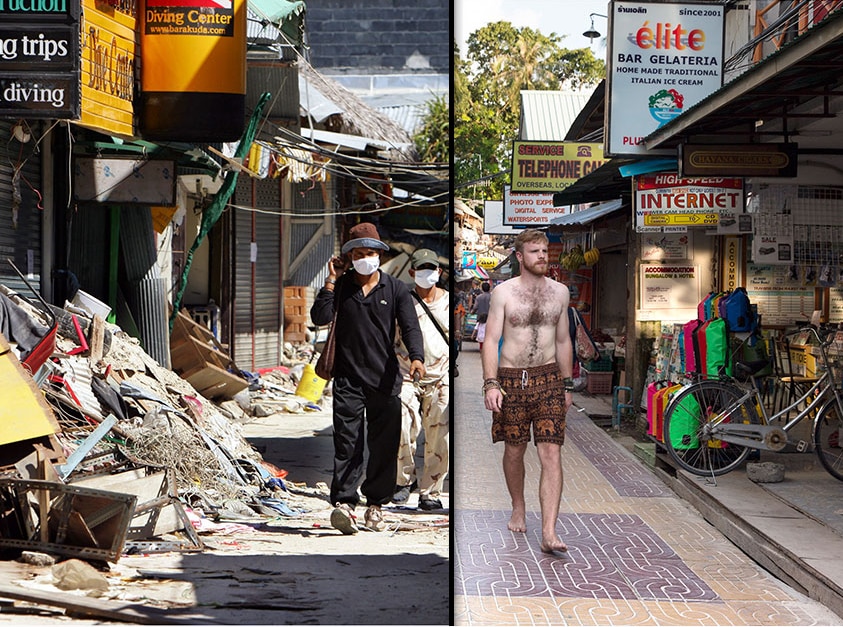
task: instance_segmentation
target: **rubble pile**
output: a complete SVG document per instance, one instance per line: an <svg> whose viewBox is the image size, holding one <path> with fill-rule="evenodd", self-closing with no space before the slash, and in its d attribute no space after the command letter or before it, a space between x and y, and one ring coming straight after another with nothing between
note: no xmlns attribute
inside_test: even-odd
<svg viewBox="0 0 843 627"><path fill-rule="evenodd" d="M25 427L19 434L0 428L0 551L33 550L74 557L116 561L126 551L202 550L202 544L187 513L215 517L296 514L284 501L283 471L265 462L242 435L242 421L262 412L300 412L319 407L294 393L301 366L273 370L262 377L222 367L234 363L183 314L179 316L180 333L173 333L171 352L181 351L182 375L161 366L141 348L138 340L96 315L68 304L62 309L33 301L0 285L0 293L14 314L9 319L25 320L27 328L42 328L44 341L54 343L50 352L16 341L14 325L0 328L0 379L6 397L25 398L39 411L16 412L16 420ZM312 359L312 347L289 348L295 359ZM46 357L41 365L28 359L40 350ZM2 368L12 371L13 390ZM198 391L192 380L206 387Z"/></svg>

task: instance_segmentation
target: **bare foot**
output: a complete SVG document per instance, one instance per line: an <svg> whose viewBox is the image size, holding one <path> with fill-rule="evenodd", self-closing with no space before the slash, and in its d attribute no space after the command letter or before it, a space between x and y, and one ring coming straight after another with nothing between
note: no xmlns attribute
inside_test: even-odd
<svg viewBox="0 0 843 627"><path fill-rule="evenodd" d="M543 537L540 547L541 551L545 553L552 554L558 552L567 552L569 547L557 536L553 536L552 540L546 541Z"/></svg>
<svg viewBox="0 0 843 627"><path fill-rule="evenodd" d="M526 533L527 530L526 525L526 520L525 513L513 511L509 522L507 526L509 530L515 532Z"/></svg>

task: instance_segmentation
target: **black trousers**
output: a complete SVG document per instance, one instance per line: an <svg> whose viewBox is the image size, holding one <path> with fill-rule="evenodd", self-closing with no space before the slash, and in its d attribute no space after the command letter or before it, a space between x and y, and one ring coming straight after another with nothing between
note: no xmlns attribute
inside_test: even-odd
<svg viewBox="0 0 843 627"><path fill-rule="evenodd" d="M359 500L357 489L363 472L364 454L364 437L369 449L369 456L361 491L366 498L368 505L382 505L388 503L394 494L397 474L397 458L400 441L401 421L401 407L400 396L388 395L339 375L333 382L333 420L334 468L331 489L331 503L346 503L356 506Z"/></svg>

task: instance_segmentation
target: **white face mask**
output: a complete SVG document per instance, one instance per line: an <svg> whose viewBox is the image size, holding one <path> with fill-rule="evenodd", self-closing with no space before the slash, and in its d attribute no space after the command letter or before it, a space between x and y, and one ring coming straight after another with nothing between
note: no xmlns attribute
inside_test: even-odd
<svg viewBox="0 0 843 627"><path fill-rule="evenodd" d="M415 284L422 288L428 289L434 287L438 282L440 275L440 269L425 269L423 270L416 270L414 278Z"/></svg>
<svg viewBox="0 0 843 627"><path fill-rule="evenodd" d="M372 274L378 270L380 261L379 256L372 256L354 260L353 261L353 266L357 273L367 276Z"/></svg>

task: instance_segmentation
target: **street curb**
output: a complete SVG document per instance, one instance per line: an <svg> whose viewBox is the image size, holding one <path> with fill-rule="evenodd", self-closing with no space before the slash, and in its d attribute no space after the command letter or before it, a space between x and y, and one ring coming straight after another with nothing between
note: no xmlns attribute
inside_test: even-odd
<svg viewBox="0 0 843 627"><path fill-rule="evenodd" d="M701 516L748 556L778 579L810 598L821 603L839 616L843 616L843 588L835 582L843 582L843 567L833 563L826 557L843 555L843 538L827 526L811 518L774 494L751 482L742 469L717 478L717 485L704 484L705 479L678 469L674 474L659 465L658 460L653 466L633 452L632 457L649 469L676 495L698 511ZM608 440L624 451L629 452L622 442L604 431ZM781 525L789 526L794 533L781 533ZM584 412L590 419L591 415L586 407ZM771 528L767 530L758 527L766 525ZM603 414L598 410L597 417L602 418ZM813 556L804 559L801 555Z"/></svg>
<svg viewBox="0 0 843 627"><path fill-rule="evenodd" d="M663 469L656 468L655 473L673 492L692 506L711 524L747 555L776 577L808 597L821 603L838 615L843 615L843 589L833 581L840 578L827 575L813 567L802 558L786 537L778 537L759 528L740 514L740 510L746 508L747 502L745 490L730 490L725 477L718 477L718 486L703 485L700 477L678 470L675 478ZM774 512L780 520L795 519L794 527L798 527L798 533L819 551L839 556L838 546L843 548L843 540L824 525L809 518L761 487L751 484L743 472L738 472L732 479L746 482L753 487L752 504L761 504L758 510L768 515ZM717 497L711 493L716 490Z"/></svg>

